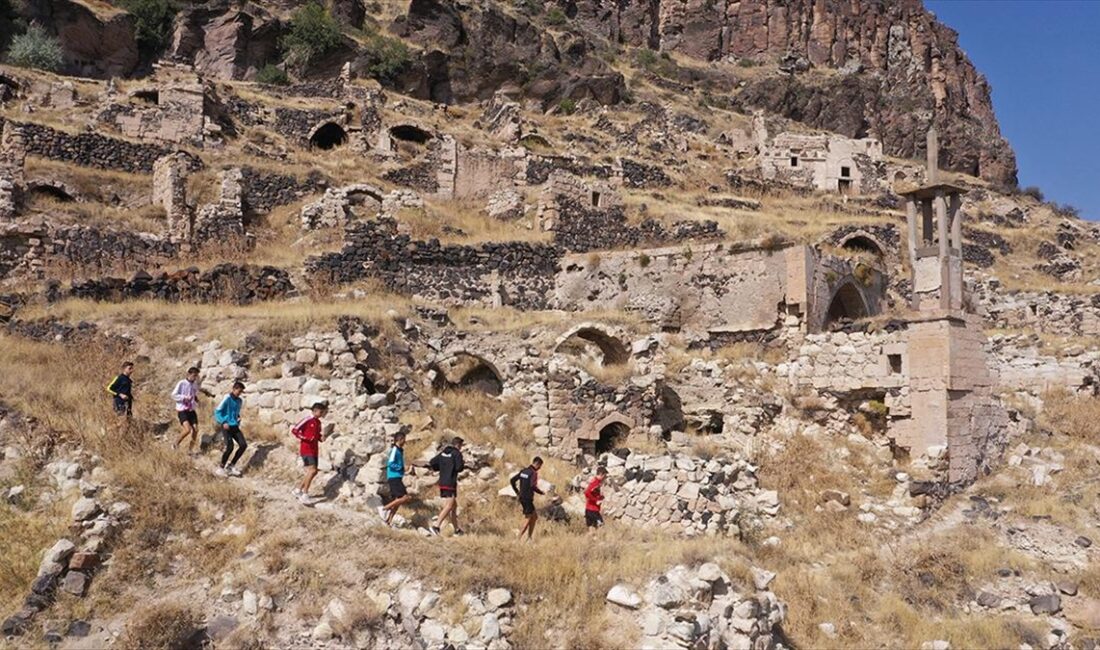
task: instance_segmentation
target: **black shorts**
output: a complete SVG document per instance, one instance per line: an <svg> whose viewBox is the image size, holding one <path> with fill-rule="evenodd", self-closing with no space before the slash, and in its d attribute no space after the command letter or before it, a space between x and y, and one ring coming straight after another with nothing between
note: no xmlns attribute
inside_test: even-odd
<svg viewBox="0 0 1100 650"><path fill-rule="evenodd" d="M194 427L197 427L198 418L197 417L197 413L193 410L186 410L184 411L178 411L177 416L180 424L189 423Z"/></svg>
<svg viewBox="0 0 1100 650"><path fill-rule="evenodd" d="M599 512L586 510L585 517L586 526L595 528L601 526L603 522L602 514Z"/></svg>
<svg viewBox="0 0 1100 650"><path fill-rule="evenodd" d="M455 498L457 495L457 486L443 486L439 486L440 494L441 498Z"/></svg>
<svg viewBox="0 0 1100 650"><path fill-rule="evenodd" d="M301 456L304 466L309 467L317 467L318 463L318 456L304 455Z"/></svg>
<svg viewBox="0 0 1100 650"><path fill-rule="evenodd" d="M519 500L524 515L529 516L534 515L536 511L533 499L526 499L520 498Z"/></svg>
<svg viewBox="0 0 1100 650"><path fill-rule="evenodd" d="M407 490L401 478L392 478L387 480L389 488L391 500L400 498L407 495Z"/></svg>

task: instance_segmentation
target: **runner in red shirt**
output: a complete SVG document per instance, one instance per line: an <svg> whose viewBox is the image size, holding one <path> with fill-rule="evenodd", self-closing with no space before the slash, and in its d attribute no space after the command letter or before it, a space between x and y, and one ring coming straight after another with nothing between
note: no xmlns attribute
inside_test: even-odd
<svg viewBox="0 0 1100 650"><path fill-rule="evenodd" d="M294 489L293 493L303 505L314 505L309 493L311 484L318 471L319 445L323 438L321 418L327 414L328 407L326 403L320 402L313 404L311 410L311 415L304 418L292 428L293 435L300 440L300 453L305 469L303 478L299 485Z"/></svg>
<svg viewBox="0 0 1100 650"><path fill-rule="evenodd" d="M601 491L601 486L607 475L607 471L606 467L600 466L597 470L596 475L591 481L585 490L586 508L585 516L586 526L590 532L593 532L599 527L603 525L603 520L601 512L601 503L604 498Z"/></svg>

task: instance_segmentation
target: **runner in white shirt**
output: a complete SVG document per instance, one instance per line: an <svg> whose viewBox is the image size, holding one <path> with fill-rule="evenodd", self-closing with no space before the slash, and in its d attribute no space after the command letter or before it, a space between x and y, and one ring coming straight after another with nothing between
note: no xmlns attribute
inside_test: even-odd
<svg viewBox="0 0 1100 650"><path fill-rule="evenodd" d="M198 379L200 370L194 366L188 369L186 378L178 382L172 392L172 397L180 424L183 431L173 447L178 449L186 437L190 438L188 445L188 452L193 455L197 434L197 410L199 391Z"/></svg>

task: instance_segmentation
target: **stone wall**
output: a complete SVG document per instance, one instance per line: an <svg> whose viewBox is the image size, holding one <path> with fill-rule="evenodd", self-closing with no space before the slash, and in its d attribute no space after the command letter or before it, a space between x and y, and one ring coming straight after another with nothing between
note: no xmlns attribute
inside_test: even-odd
<svg viewBox="0 0 1100 650"><path fill-rule="evenodd" d="M141 174L151 174L157 159L172 152L169 148L148 144L139 144L90 132L72 134L34 123L24 123L20 125L24 135L27 153L57 161L70 162L78 165ZM202 162L196 157L188 155L189 167L193 170L202 168Z"/></svg>
<svg viewBox="0 0 1100 650"><path fill-rule="evenodd" d="M647 219L636 226L628 224L622 205L605 208L590 208L567 199L559 199L556 203L553 226L555 243L562 248L571 252L582 252L598 250L618 250L694 241L703 242L719 239L725 235L714 221L679 221L668 227L653 219Z"/></svg>
<svg viewBox="0 0 1100 650"><path fill-rule="evenodd" d="M311 258L306 263L307 271L320 281L349 282L367 277L378 277L390 290L440 301L448 305L477 304L493 306L505 305L528 309L546 308L561 252L555 247L522 242L492 243L478 246L442 245L437 240L417 241L398 233L397 223L391 219L382 218L375 221L355 223L346 228L344 250Z"/></svg>
<svg viewBox="0 0 1100 650"><path fill-rule="evenodd" d="M803 246L778 247L769 241L738 244L685 244L677 247L567 255L561 259L562 272L556 276L552 304L558 308L575 311L603 308L628 310L663 328L683 331L705 338L719 338L778 330L788 315L797 315L810 330L821 327L835 290L850 282L852 273L846 260L821 255ZM876 313L877 303L873 300L876 282L869 287L859 286L870 314Z"/></svg>
<svg viewBox="0 0 1100 650"><path fill-rule="evenodd" d="M294 292L294 286L285 270L267 266L262 267L225 263L204 271L194 268L160 274L155 277L143 272L136 273L129 281L121 278L102 278L74 283L68 292L71 297L113 302L129 299L153 299L174 302L223 303L244 304L253 302L286 298Z"/></svg>
<svg viewBox="0 0 1100 650"><path fill-rule="evenodd" d="M704 460L696 457L675 454L652 456L624 449L607 455L606 459L611 485L605 489L604 513L608 517L643 526L677 530L689 535L703 534L741 536L743 526L748 530L759 526L762 518L776 515L780 506L775 491L760 491L752 465L740 458Z"/></svg>
<svg viewBox="0 0 1100 650"><path fill-rule="evenodd" d="M373 219L380 216L392 218L403 208L423 208L423 201L419 195L409 190L393 190L387 193L377 187L366 184L356 184L337 188L327 189L321 198L302 207L300 214L303 229L312 230L320 228L343 227L355 221Z"/></svg>
<svg viewBox="0 0 1100 650"><path fill-rule="evenodd" d="M47 276L49 267L66 267L67 272L99 272L141 268L163 264L178 255L178 247L167 239L148 234L103 229L79 225L52 227L41 221L24 221L0 225L0 277L17 273L39 278Z"/></svg>
<svg viewBox="0 0 1100 650"><path fill-rule="evenodd" d="M319 171L314 171L307 175L305 179L299 179L293 176L270 172L248 167L241 168L243 187L243 199L245 211L249 214L266 214L276 207L290 204L304 197L322 190L327 184L327 180Z"/></svg>
<svg viewBox="0 0 1100 650"><path fill-rule="evenodd" d="M1009 329L1024 329L1059 336L1100 336L1100 294L1086 295L1052 292L1021 292L1004 290L996 280L991 279L974 284L971 296L985 313L991 327Z"/></svg>
<svg viewBox="0 0 1100 650"><path fill-rule="evenodd" d="M1100 351L1086 349L1080 346L1070 346L1058 356L1042 352L1036 335L1015 335L995 334L990 337L991 361L998 375L998 386L1003 389L1023 391L1039 399L1045 391L1063 389L1073 393L1096 394L1100 389Z"/></svg>

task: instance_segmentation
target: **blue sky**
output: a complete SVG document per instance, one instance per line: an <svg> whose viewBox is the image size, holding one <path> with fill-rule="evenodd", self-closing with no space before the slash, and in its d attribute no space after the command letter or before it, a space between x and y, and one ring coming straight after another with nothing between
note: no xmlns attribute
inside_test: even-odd
<svg viewBox="0 0 1100 650"><path fill-rule="evenodd" d="M925 5L944 23L957 30L962 48L992 85L994 106L1002 132L1017 153L1020 186L1039 185L1048 199L1077 206L1084 217L1100 221L1100 0L926 0Z"/></svg>

